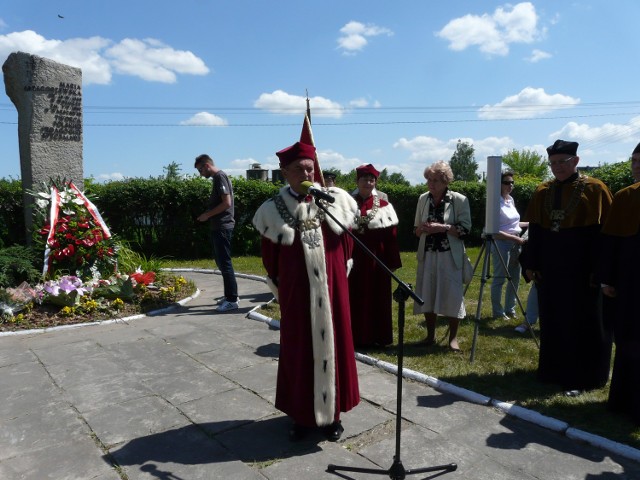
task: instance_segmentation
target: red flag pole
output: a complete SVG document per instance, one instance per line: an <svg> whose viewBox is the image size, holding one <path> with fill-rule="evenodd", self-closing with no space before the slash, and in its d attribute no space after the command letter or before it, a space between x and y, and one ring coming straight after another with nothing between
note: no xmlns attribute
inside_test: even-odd
<svg viewBox="0 0 640 480"><path fill-rule="evenodd" d="M311 128L311 114L309 97L307 93L306 102L307 107L300 138L300 142L316 147L315 144ZM314 160L314 181L324 187L325 185L324 178L320 166L316 152Z"/></svg>

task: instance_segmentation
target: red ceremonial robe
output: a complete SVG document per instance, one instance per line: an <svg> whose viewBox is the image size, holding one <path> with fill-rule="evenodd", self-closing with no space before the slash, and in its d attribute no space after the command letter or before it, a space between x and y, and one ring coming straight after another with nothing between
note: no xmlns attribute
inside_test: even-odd
<svg viewBox="0 0 640 480"><path fill-rule="evenodd" d="M275 288L281 309L280 348L275 406L293 419L296 424L310 427L327 425L339 419L340 413L348 411L360 402L358 382L350 319L347 271L353 246L352 239L330 218L323 219L319 228L302 233L299 227L291 228L296 221L317 219L319 209L315 203L298 203L286 186L278 193L280 210L275 198L268 200L256 212L253 222L262 236L262 257L270 285ZM346 226L352 227L356 209L355 201L343 190L332 188L329 193L337 199L328 209ZM317 246L309 247L301 238L308 240L310 234L320 241ZM290 215L288 219L283 218L282 211L283 204Z"/></svg>
<svg viewBox="0 0 640 480"><path fill-rule="evenodd" d="M351 304L351 319L354 344L359 346L390 345L393 341L392 316L392 277L370 257L363 249L356 245L353 254L353 268L349 278L349 285ZM354 231L357 238L391 270L402 267L397 239L397 229L398 219L392 204L380 199L378 209L374 212L374 194L365 200L358 193L354 196L359 207L359 228Z"/></svg>

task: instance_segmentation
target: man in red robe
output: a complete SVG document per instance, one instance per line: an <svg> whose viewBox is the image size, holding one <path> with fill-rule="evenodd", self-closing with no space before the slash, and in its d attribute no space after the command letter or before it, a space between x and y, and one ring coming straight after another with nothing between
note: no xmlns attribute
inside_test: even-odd
<svg viewBox="0 0 640 480"><path fill-rule="evenodd" d="M294 423L289 433L292 440L300 440L311 428L320 427L329 441L338 441L343 431L339 413L348 411L359 403L358 378L351 329L347 276L352 250L352 240L335 221L306 196L307 190L302 182L313 182L315 167L315 147L298 142L292 146L278 152L282 174L288 185L281 188L278 194L261 205L253 218L253 223L262 237L262 259L268 276L267 281L279 302L281 312L280 349L275 407L291 417ZM335 187L324 190L336 200L332 203L323 203L341 224L351 229L358 209L353 198L344 190Z"/></svg>

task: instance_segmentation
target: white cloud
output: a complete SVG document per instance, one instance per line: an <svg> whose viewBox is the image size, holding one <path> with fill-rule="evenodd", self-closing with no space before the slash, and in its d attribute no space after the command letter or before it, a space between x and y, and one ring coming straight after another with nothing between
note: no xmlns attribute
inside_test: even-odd
<svg viewBox="0 0 640 480"><path fill-rule="evenodd" d="M254 107L261 109L267 110L273 113L295 115L305 114L306 110L306 97L289 94L281 90L277 90L271 93L262 93L254 103ZM325 98L316 96L309 98L312 116L319 116L339 118L344 114L344 107L338 103Z"/></svg>
<svg viewBox="0 0 640 480"><path fill-rule="evenodd" d="M579 124L575 122L568 122L564 127L557 131L550 134L549 138L555 139L560 138L572 139L573 141L585 142L587 146L595 144L631 143L636 144L640 130L640 115L630 119L629 123L621 124L606 123L600 126L591 126L587 124Z"/></svg>
<svg viewBox="0 0 640 480"><path fill-rule="evenodd" d="M449 48L456 51L461 51L472 46L478 46L481 52L491 55L499 55L504 56L509 53L509 44L514 43L531 43L543 36L544 32L538 29L538 17L534 5L528 1L513 6L509 5L497 8L493 14L474 15L470 14L452 20L435 35L449 41Z"/></svg>
<svg viewBox="0 0 640 480"><path fill-rule="evenodd" d="M8 26L5 21L1 18L0 19L0 29L4 29Z"/></svg>
<svg viewBox="0 0 640 480"><path fill-rule="evenodd" d="M114 173L100 174L96 177L98 181L104 182L113 181L118 181L123 180L126 178L125 177L122 173L118 172L112 172Z"/></svg>
<svg viewBox="0 0 640 480"><path fill-rule="evenodd" d="M368 108L366 107L375 108L379 108L382 106L380 102L376 100L377 101L371 101L364 97L360 97L352 100L349 102L349 106L353 108Z"/></svg>
<svg viewBox="0 0 640 480"><path fill-rule="evenodd" d="M340 153L330 149L328 150L318 150L317 155L318 155L318 159L321 169L325 170L326 169L335 168L344 173L347 173L363 163L363 160L357 157L346 157Z"/></svg>
<svg viewBox="0 0 640 480"><path fill-rule="evenodd" d="M112 40L100 37L76 38L65 40L48 39L31 30L20 32L13 32L6 35L0 35L0 57L6 58L11 52L20 51L36 55L82 69L83 84L110 84L114 72L138 77L148 81L171 83L176 82L176 74L204 75L210 71L202 60L189 51L179 51L167 46L156 40L149 39L145 40L126 39L114 45Z"/></svg>
<svg viewBox="0 0 640 480"><path fill-rule="evenodd" d="M474 147L474 157L478 165L478 175L486 170L486 160L487 156L502 155L514 147L514 141L508 137L487 137L483 139L463 138L453 138L446 140L425 136L419 136L412 138L400 138L392 147L409 152L408 165L404 165L401 172L412 184L424 183L423 171L426 167L435 162L441 160L449 162L456 149L458 141L466 142Z"/></svg>
<svg viewBox="0 0 640 480"><path fill-rule="evenodd" d="M349 104L351 107L358 108L363 108L368 107L369 103L367 99L361 97L350 101Z"/></svg>
<svg viewBox="0 0 640 480"><path fill-rule="evenodd" d="M199 112L188 119L179 123L182 125L205 126L224 126L228 125L228 121L223 118L207 112Z"/></svg>
<svg viewBox="0 0 640 480"><path fill-rule="evenodd" d="M527 58L528 61L532 63L536 63L542 60L544 60L552 57L553 56L549 53L538 49L534 49L532 52L531 56Z"/></svg>
<svg viewBox="0 0 640 480"><path fill-rule="evenodd" d="M105 54L117 72L139 77L145 80L167 83L176 83L176 73L196 75L205 75L210 71L201 59L195 56L192 52L176 50L155 39L148 39L140 40L127 38L106 50Z"/></svg>
<svg viewBox="0 0 640 480"><path fill-rule="evenodd" d="M354 55L363 49L368 43L367 37L383 35L392 36L393 32L385 27L381 27L371 24L365 24L355 21L350 21L340 29L341 36L337 39L338 48L343 50L343 53L347 55Z"/></svg>
<svg viewBox="0 0 640 480"><path fill-rule="evenodd" d="M485 105L479 111L478 116L483 119L510 119L531 118L543 115L555 110L572 107L580 103L580 99L560 94L548 94L541 88L526 87L517 94L510 96L495 105Z"/></svg>

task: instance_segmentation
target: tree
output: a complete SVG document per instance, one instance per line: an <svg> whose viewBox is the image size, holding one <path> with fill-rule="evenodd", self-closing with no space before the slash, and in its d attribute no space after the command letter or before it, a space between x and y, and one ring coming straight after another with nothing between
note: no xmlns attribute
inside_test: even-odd
<svg viewBox="0 0 640 480"><path fill-rule="evenodd" d="M615 193L621 189L634 183L635 183L631 172L631 160L602 165L591 171L589 175L599 179L605 183L610 189L611 193Z"/></svg>
<svg viewBox="0 0 640 480"><path fill-rule="evenodd" d="M519 176L529 176L537 178L541 180L547 178L549 175L549 168L545 157L536 152L529 150L518 151L514 149L502 156L503 163L509 167L513 172Z"/></svg>
<svg viewBox="0 0 640 480"><path fill-rule="evenodd" d="M163 171L165 172L165 180L179 180L180 178L181 167L178 163L174 161L168 165L163 167Z"/></svg>
<svg viewBox="0 0 640 480"><path fill-rule="evenodd" d="M481 177L477 174L478 164L474 158L474 147L466 142L458 140L456 150L453 154L450 161L450 166L453 172L455 181L477 181Z"/></svg>
<svg viewBox="0 0 640 480"><path fill-rule="evenodd" d="M387 180L386 179L387 183L399 184L400 185L410 186L410 182L406 179L402 173L398 172L393 172L395 173L390 174Z"/></svg>

